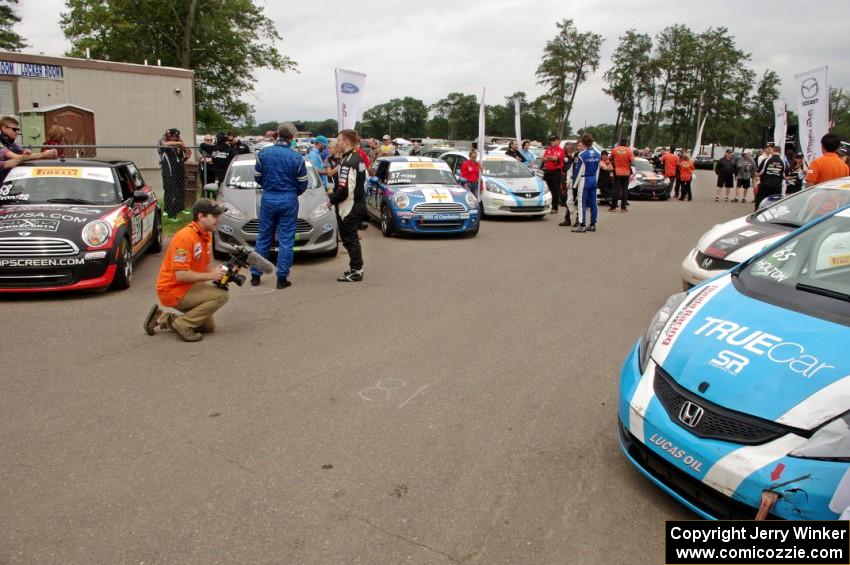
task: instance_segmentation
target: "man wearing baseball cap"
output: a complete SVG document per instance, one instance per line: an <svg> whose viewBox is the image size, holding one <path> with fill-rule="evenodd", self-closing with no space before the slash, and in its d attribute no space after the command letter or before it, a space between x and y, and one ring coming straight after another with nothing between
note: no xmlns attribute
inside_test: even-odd
<svg viewBox="0 0 850 565"><path fill-rule="evenodd" d="M176 128L168 128L159 142L159 152L164 193L164 214L172 221L177 221L177 215L184 211L185 174L185 168L184 163L193 155L181 138L180 130Z"/></svg>
<svg viewBox="0 0 850 565"><path fill-rule="evenodd" d="M162 311L157 304L151 308L144 322L144 329L150 336L161 330L173 330L183 341L196 342L203 339L202 333L212 332L216 326L212 315L228 301L228 291L207 283L222 279L224 272L211 266L211 234L217 230L220 222L220 216L226 209L209 199L199 199L192 208L193 222L177 232L172 239L165 254L157 280L157 293L162 306L174 308L180 311L182 315Z"/></svg>
<svg viewBox="0 0 850 565"><path fill-rule="evenodd" d="M382 138L382 143L379 149L379 156L384 157L389 156L393 156L397 153L395 147L392 143L391 139L389 135L384 135Z"/></svg>
<svg viewBox="0 0 850 565"><path fill-rule="evenodd" d="M326 161L322 156L322 152L328 147L329 143L328 139L323 135L317 135L314 142L307 155L307 158L321 178L324 189L327 188L328 182L328 169Z"/></svg>

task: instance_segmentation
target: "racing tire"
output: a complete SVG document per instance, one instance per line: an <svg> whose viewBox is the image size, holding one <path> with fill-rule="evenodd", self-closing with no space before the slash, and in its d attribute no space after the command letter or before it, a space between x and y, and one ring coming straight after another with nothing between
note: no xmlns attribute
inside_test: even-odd
<svg viewBox="0 0 850 565"><path fill-rule="evenodd" d="M148 248L148 252L155 254L161 252L163 248L163 239L162 220L161 213L157 213L155 217L151 242Z"/></svg>
<svg viewBox="0 0 850 565"><path fill-rule="evenodd" d="M230 256L226 253L217 250L215 243L216 243L216 236L214 233L212 237L213 251L213 257L217 260L223 261L228 260Z"/></svg>
<svg viewBox="0 0 850 565"><path fill-rule="evenodd" d="M393 220L391 215L387 206L382 206L381 210L381 214L380 221L381 232L384 237L392 237L394 230Z"/></svg>
<svg viewBox="0 0 850 565"><path fill-rule="evenodd" d="M471 238L472 238L476 237L480 229L480 221L475 227L474 229L467 232L467 236Z"/></svg>
<svg viewBox="0 0 850 565"><path fill-rule="evenodd" d="M482 220L486 217L483 204L480 200L479 202L479 215Z"/></svg>
<svg viewBox="0 0 850 565"><path fill-rule="evenodd" d="M115 263L117 268L110 288L116 290L125 290L131 286L133 274L133 258L129 240L125 236L121 241L117 254Z"/></svg>
<svg viewBox="0 0 850 565"><path fill-rule="evenodd" d="M538 215L532 216L533 219L538 220L544 220L542 219L546 218L547 214L542 214Z"/></svg>

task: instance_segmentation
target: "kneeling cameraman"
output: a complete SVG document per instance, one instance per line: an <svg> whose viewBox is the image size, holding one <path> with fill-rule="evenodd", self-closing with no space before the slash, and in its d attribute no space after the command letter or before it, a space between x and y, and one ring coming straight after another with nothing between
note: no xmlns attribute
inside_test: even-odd
<svg viewBox="0 0 850 565"><path fill-rule="evenodd" d="M228 301L228 292L224 289L205 283L221 280L224 272L211 268L211 234L218 229L220 221L219 217L226 209L207 199L201 199L192 207L193 222L177 232L169 244L157 281L157 292L162 305L178 309L183 315L163 312L157 304L153 306L144 323L145 332L153 336L157 330L172 329L183 340L189 342L201 341L203 337L200 332L212 332L214 328L213 314Z"/></svg>

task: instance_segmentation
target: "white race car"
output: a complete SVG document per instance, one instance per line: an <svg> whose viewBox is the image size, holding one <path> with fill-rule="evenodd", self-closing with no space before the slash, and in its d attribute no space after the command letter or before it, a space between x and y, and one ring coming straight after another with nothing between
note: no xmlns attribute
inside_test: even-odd
<svg viewBox="0 0 850 565"><path fill-rule="evenodd" d="M685 258L680 268L685 290L714 277L748 259L764 248L796 229L850 202L850 176L823 183L787 197L754 213L713 227L700 240L697 245Z"/></svg>

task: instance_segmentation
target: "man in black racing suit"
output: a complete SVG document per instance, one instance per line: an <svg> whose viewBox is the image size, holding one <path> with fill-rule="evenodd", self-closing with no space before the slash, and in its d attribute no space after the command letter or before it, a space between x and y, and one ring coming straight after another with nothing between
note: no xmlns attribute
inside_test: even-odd
<svg viewBox="0 0 850 565"><path fill-rule="evenodd" d="M359 154L355 149L359 147L360 139L355 130L344 130L338 133L337 142L343 152L334 189L328 191L329 206L336 206L338 226L341 240L349 256L349 270L344 272L337 280L341 282L359 282L363 280L363 262L358 230L361 222L366 216L365 192L366 168Z"/></svg>

